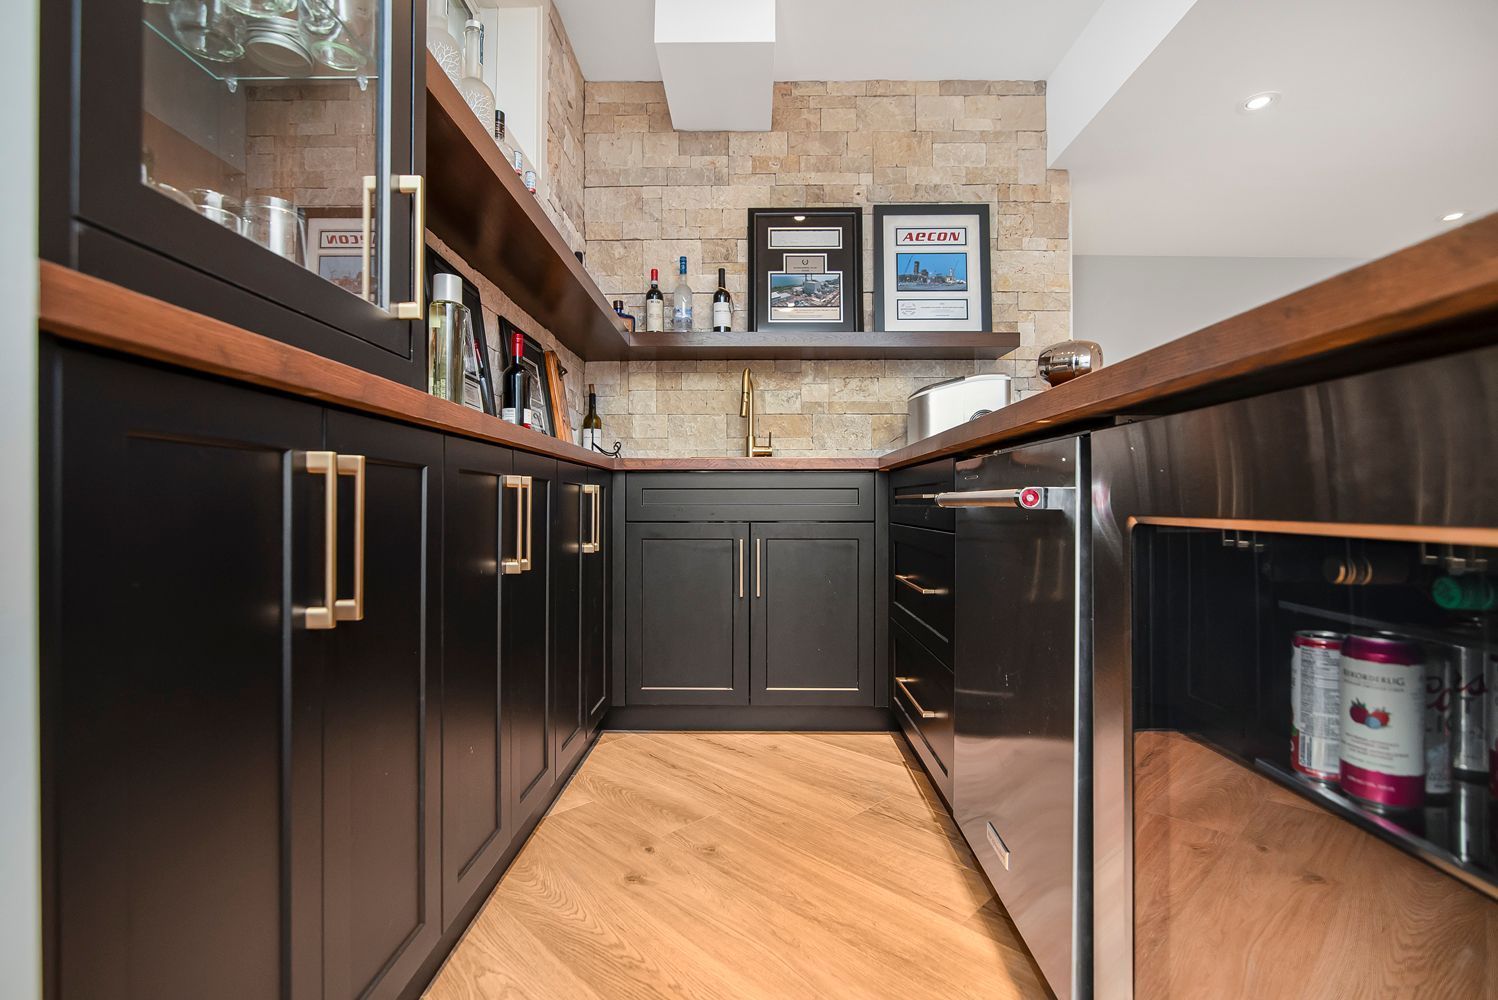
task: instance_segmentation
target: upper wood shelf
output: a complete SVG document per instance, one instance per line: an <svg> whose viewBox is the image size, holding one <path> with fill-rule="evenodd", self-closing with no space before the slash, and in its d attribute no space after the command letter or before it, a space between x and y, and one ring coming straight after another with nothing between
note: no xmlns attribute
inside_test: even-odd
<svg viewBox="0 0 1498 1000"><path fill-rule="evenodd" d="M615 360L625 358L630 343L604 296L525 185L429 52L427 56L427 224L455 253L499 287L517 304L584 360Z"/></svg>
<svg viewBox="0 0 1498 1000"><path fill-rule="evenodd" d="M622 329L607 300L475 116L458 90L429 54L427 58L427 224L456 254L502 289L505 294L584 360L791 359L923 358L928 359L996 358L1019 346L1015 324L992 333L856 333L810 334L757 333L629 334Z"/></svg>

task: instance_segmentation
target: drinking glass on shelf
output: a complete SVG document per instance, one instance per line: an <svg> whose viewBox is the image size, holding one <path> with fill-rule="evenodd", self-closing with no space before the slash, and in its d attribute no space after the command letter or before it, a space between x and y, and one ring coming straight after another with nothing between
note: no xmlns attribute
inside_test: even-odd
<svg viewBox="0 0 1498 1000"><path fill-rule="evenodd" d="M245 24L243 17L223 0L172 0L169 12L169 18L173 31L181 45L190 53L208 61L224 63L235 62L243 56Z"/></svg>
<svg viewBox="0 0 1498 1000"><path fill-rule="evenodd" d="M283 257L305 266L306 260L306 238L302 215L293 202L279 197L263 195L246 199L244 203L244 233L256 242Z"/></svg>
<svg viewBox="0 0 1498 1000"><path fill-rule="evenodd" d="M230 8L250 17L270 17L282 15L289 13L297 7L297 0L223 0Z"/></svg>
<svg viewBox="0 0 1498 1000"><path fill-rule="evenodd" d="M343 72L359 72L368 64L373 47L375 24L375 0L303 0L300 23L309 51L316 60L331 69Z"/></svg>

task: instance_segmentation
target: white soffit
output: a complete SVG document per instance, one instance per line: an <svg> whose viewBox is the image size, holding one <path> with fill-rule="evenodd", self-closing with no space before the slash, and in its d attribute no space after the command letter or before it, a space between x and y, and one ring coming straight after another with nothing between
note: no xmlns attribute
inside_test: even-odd
<svg viewBox="0 0 1498 1000"><path fill-rule="evenodd" d="M674 128L681 130L719 130L756 131L770 128L774 78L776 24L775 0L656 0L654 38L657 57Z"/></svg>

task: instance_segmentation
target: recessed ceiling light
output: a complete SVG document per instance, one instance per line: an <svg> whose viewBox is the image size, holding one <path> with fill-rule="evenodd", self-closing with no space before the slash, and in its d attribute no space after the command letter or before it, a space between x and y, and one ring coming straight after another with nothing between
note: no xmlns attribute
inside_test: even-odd
<svg viewBox="0 0 1498 1000"><path fill-rule="evenodd" d="M1466 213L1460 210L1448 213L1442 217L1442 222L1453 222L1462 219Z"/></svg>
<svg viewBox="0 0 1498 1000"><path fill-rule="evenodd" d="M797 222L802 222L806 220L806 216L802 215L793 216L793 220Z"/></svg>
<svg viewBox="0 0 1498 1000"><path fill-rule="evenodd" d="M1254 112L1264 110L1274 104L1281 95L1277 92L1260 92L1250 96L1240 105L1244 111Z"/></svg>

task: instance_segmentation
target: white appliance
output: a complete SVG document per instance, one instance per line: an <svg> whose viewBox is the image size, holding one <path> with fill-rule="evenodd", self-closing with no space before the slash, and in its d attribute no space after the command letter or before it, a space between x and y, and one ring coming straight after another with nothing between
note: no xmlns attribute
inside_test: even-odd
<svg viewBox="0 0 1498 1000"><path fill-rule="evenodd" d="M908 405L907 444L914 443L1008 405L1012 398L1011 376L999 372L954 378L928 386L910 395Z"/></svg>

